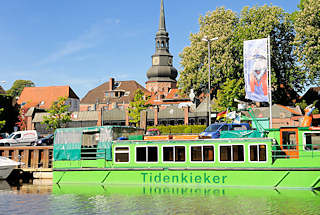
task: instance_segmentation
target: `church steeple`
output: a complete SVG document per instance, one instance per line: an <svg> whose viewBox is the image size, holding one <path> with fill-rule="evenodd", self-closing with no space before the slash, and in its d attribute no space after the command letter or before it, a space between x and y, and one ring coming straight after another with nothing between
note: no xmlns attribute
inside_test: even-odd
<svg viewBox="0 0 320 215"><path fill-rule="evenodd" d="M173 56L169 53L169 35L166 30L165 19L164 7L163 0L161 0L160 15L159 24L159 28L155 38L155 53L152 57L152 67L148 70L147 75L148 79L147 83L146 88L151 91L164 91L164 92L168 91L172 88L176 88L176 83L177 71L172 65L172 60ZM158 86L162 86L169 85L163 88L162 88Z"/></svg>
<svg viewBox="0 0 320 215"><path fill-rule="evenodd" d="M161 0L161 5L160 14L159 27L159 31L166 31L165 20L165 15L164 11L163 0Z"/></svg>
<svg viewBox="0 0 320 215"><path fill-rule="evenodd" d="M163 54L169 54L169 41L168 32L166 32L165 17L163 2L163 0L161 0L160 16L159 23L159 29L157 33L156 34L156 39L155 37L156 43L156 53Z"/></svg>

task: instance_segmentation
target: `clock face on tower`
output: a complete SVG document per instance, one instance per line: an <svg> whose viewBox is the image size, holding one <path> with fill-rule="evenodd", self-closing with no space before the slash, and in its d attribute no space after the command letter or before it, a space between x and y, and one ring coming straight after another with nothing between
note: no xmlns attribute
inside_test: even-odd
<svg viewBox="0 0 320 215"><path fill-rule="evenodd" d="M158 65L159 63L159 57L153 57L152 62L153 65Z"/></svg>

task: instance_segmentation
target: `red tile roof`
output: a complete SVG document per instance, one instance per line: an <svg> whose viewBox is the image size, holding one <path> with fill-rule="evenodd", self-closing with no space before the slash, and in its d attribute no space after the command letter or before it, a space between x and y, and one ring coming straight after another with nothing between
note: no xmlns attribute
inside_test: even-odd
<svg viewBox="0 0 320 215"><path fill-rule="evenodd" d="M189 97L184 95L182 95L179 93L179 89L175 88L177 89L171 89L169 93L165 99L189 99Z"/></svg>
<svg viewBox="0 0 320 215"><path fill-rule="evenodd" d="M24 107L27 108L34 107L38 107L44 109L49 109L53 102L58 100L59 97L63 97L79 99L78 97L70 87L71 86L50 86L48 87L25 87L22 92L18 100L18 104L20 104L25 103Z"/></svg>
<svg viewBox="0 0 320 215"><path fill-rule="evenodd" d="M181 96L179 93L179 89L171 89L168 95L165 97L161 99L159 99L160 95L161 95L165 94L163 92L159 92L155 94L152 95L147 103L147 104L156 105L173 104L179 104L191 100L186 96Z"/></svg>

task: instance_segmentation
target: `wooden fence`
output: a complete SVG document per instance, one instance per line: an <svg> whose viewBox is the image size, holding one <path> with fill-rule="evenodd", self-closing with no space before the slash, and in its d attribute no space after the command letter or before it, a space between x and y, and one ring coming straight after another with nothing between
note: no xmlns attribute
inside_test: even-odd
<svg viewBox="0 0 320 215"><path fill-rule="evenodd" d="M19 147L0 147L0 156L3 156L9 158L13 160L22 162L23 164L18 167L24 171L39 171L37 172L46 171L52 171L53 146L23 146Z"/></svg>

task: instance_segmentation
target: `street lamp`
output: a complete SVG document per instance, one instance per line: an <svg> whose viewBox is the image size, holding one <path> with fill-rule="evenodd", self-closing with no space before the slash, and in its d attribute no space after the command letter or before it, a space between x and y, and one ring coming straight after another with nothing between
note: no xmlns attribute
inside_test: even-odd
<svg viewBox="0 0 320 215"><path fill-rule="evenodd" d="M209 99L208 104L209 115L209 119L208 122L210 126L211 124L211 97L210 93L211 89L211 83L210 85L211 79L211 71L210 60L211 62L210 57L210 46L212 45L210 45L212 41L218 40L218 37L217 37L210 39L206 36L201 40L207 42L208 44L208 79L209 77L208 82Z"/></svg>

